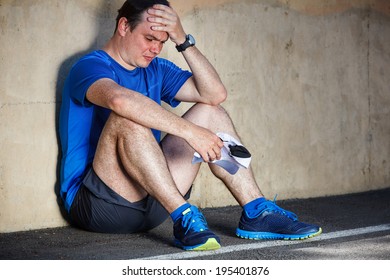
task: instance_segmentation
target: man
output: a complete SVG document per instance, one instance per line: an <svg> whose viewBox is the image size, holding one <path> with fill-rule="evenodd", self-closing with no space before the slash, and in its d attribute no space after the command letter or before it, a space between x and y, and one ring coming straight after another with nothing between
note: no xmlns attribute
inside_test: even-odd
<svg viewBox="0 0 390 280"><path fill-rule="evenodd" d="M239 139L229 116L220 105L227 97L226 90L214 68L196 47L194 38L183 30L179 17L166 0L127 0L118 12L116 31L104 48L86 55L74 65L65 83L60 119L60 134L63 153L61 175L61 195L73 225L90 231L116 233L129 233L149 230L157 226L170 216L174 224L175 245L187 250L208 250L220 248L220 240L208 227L204 217L198 209L187 202L192 184L201 165L191 163L195 150L208 163L213 174L222 180L244 210L236 233L239 237L254 239L304 239L321 233L321 227L298 222L295 215L266 200L261 193L250 169L241 169L234 176L211 162L221 157L222 140L215 133L223 132ZM181 70L171 62L157 57L168 40L174 43L190 68L191 72ZM175 107L181 102L192 102L196 104L180 117L161 107L161 100ZM160 131L166 132L167 136L160 142Z"/></svg>

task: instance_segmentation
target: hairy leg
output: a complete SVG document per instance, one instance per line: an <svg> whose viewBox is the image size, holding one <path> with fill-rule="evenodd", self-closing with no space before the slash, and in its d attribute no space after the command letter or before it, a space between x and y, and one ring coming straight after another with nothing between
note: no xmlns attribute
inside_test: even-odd
<svg viewBox="0 0 390 280"><path fill-rule="evenodd" d="M93 164L93 168L102 181L120 195L131 202L141 201L148 193L156 198L163 206L166 210L170 213L186 202L178 190L174 181L169 171L166 160L159 145L153 136L151 130L119 116L112 112L102 132L98 145Z"/></svg>
<svg viewBox="0 0 390 280"><path fill-rule="evenodd" d="M168 163L170 172L178 188L182 193L186 192L193 182L199 170L200 164L191 164L194 151L183 139L171 135L167 135L162 142L163 151ZM241 169L233 176L220 167L214 164L209 164L210 168L214 175L221 179L238 202L242 206L255 199L263 196L256 182L251 169ZM229 134L238 139L240 139L228 114L221 106L212 106L201 104L196 104L187 112L182 117L200 126L207 128L215 133L220 132L224 132Z"/></svg>

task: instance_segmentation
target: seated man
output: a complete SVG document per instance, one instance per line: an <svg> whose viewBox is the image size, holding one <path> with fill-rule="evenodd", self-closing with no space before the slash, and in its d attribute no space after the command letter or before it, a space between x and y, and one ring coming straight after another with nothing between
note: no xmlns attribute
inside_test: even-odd
<svg viewBox="0 0 390 280"><path fill-rule="evenodd" d="M184 32L179 17L166 0L127 0L118 12L115 33L102 50L95 51L81 58L73 67L65 83L60 118L60 133L62 149L61 176L61 195L72 224L88 231L115 233L130 233L150 230L160 224L170 215L174 224L175 245L187 250L208 250L220 248L220 240L208 227L204 217L198 209L187 202L193 182L198 174L200 163L191 164L195 150L208 163L212 173L221 179L244 210L236 232L239 237L253 239L305 239L321 233L320 227L299 222L294 214L284 210L264 198L250 169L241 169L234 175L210 162L220 158L223 143L216 133L223 132L239 139L231 120L226 112L220 105L227 97L226 90L214 68L196 47L194 38ZM191 72L182 70L171 62L157 57L168 40L173 42L188 64ZM181 102L196 103L181 117L161 107L161 100L175 107ZM160 142L160 131L166 132L167 136Z"/></svg>

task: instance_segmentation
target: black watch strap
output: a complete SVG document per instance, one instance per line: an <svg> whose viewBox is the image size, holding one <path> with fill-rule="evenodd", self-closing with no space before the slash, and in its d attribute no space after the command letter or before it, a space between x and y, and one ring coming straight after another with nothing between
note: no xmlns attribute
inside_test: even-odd
<svg viewBox="0 0 390 280"><path fill-rule="evenodd" d="M182 44L181 45L177 45L176 48L179 52L182 52L186 50L187 48L195 45L195 40L192 35L188 34L187 36L186 34L186 41Z"/></svg>

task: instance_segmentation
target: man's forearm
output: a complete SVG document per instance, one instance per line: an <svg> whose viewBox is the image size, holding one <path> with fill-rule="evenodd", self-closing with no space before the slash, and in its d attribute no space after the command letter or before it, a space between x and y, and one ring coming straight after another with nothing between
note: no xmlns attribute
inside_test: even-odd
<svg viewBox="0 0 390 280"><path fill-rule="evenodd" d="M200 95L208 100L210 100L212 104L218 104L222 102L226 99L227 94L226 89L221 80L220 77L215 69L203 54L199 50L196 46L188 48L182 53L193 74L194 79L196 87Z"/></svg>
<svg viewBox="0 0 390 280"><path fill-rule="evenodd" d="M87 99L96 105L110 109L118 115L137 123L143 126L156 129L171 134L184 138L188 135L184 134L192 124L160 106L159 104L147 97L137 92L124 88L113 81L105 78L95 82L87 91Z"/></svg>
<svg viewBox="0 0 390 280"><path fill-rule="evenodd" d="M148 128L153 128L184 139L196 151L200 154L205 161L209 161L209 155L214 153L218 154L223 143L215 133L184 119L165 109L149 98L139 93L122 87L110 79L103 78L91 85L87 92L87 99L94 104L110 109L118 115Z"/></svg>

